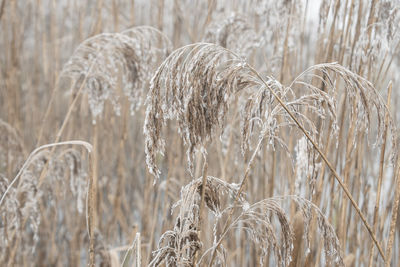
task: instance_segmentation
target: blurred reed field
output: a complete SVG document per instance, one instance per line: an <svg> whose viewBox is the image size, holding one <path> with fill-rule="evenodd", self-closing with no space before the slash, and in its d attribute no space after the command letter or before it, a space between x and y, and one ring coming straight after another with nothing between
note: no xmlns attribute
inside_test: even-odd
<svg viewBox="0 0 400 267"><path fill-rule="evenodd" d="M367 266L400 266L400 222L399 215L400 183L399 133L400 67L400 0L330 0L273 1L259 0L148 0L60 0L0 0L0 266Z"/></svg>

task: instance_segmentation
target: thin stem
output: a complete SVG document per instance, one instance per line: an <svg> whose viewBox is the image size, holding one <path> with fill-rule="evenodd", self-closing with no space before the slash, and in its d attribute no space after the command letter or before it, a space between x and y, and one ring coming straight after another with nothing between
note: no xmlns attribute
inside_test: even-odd
<svg viewBox="0 0 400 267"><path fill-rule="evenodd" d="M38 146L40 145L43 134L44 126L50 114L51 108L55 98L56 93L58 90L60 76L59 76L51 93L50 99L46 109L45 115L44 115L41 123L41 127L40 127L37 141L36 146Z"/></svg>
<svg viewBox="0 0 400 267"><path fill-rule="evenodd" d="M136 266L142 266L140 265L141 261L141 253L140 255L141 241L140 234L141 233L137 232L135 238L132 243L128 250L127 250L123 259L121 266L124 267L128 266L128 262L131 257L132 252L136 246L136 255L135 259L136 263Z"/></svg>
<svg viewBox="0 0 400 267"><path fill-rule="evenodd" d="M385 118L385 127L383 135L383 141L381 150L380 161L379 175L377 189L377 193L376 197L374 213L373 222L373 230L376 235L376 231L377 233L378 217L379 207L381 191L383 177L384 171L384 161L386 144L387 134L387 129L389 116L387 111ZM392 82L390 82L388 88L387 106L390 108L390 103L392 88ZM370 250L369 265L367 266L371 267L373 262L374 247L372 244Z"/></svg>
<svg viewBox="0 0 400 267"><path fill-rule="evenodd" d="M87 193L86 214L86 220L89 238L89 265L90 267L94 267L95 265L95 261L94 240L95 217L96 202L95 198L96 194L96 186L94 182L93 173L93 171L94 157L91 157L89 153L89 184Z"/></svg>
<svg viewBox="0 0 400 267"><path fill-rule="evenodd" d="M207 176L208 166L207 159L206 155L203 154L204 158L204 162L202 172L202 184L201 197L199 209L199 220L198 233L200 237L201 232L202 220L203 219L202 214L204 209L205 201L204 202L206 188L207 184ZM196 264L198 253L198 251L196 251L193 262Z"/></svg>
<svg viewBox="0 0 400 267"><path fill-rule="evenodd" d="M395 178L396 183L395 194L392 209L392 216L390 226L389 236L386 247L386 257L387 261L385 261L385 267L390 267L391 260L392 256L392 251L394 240L396 229L396 223L399 210L400 194L400 174L399 159L398 161L397 168L397 172Z"/></svg>
<svg viewBox="0 0 400 267"><path fill-rule="evenodd" d="M73 110L80 95L83 90L85 84L89 75L90 74L86 74L84 78L80 87L75 95L73 100L69 108L61 126L58 132L57 133L54 143L55 143L59 142L71 115ZM38 186L40 187L44 180L45 175L47 172L48 163L47 162L43 169L40 176ZM92 63L89 68L89 69L88 73L90 73L93 68L94 67L97 60L96 61L97 57ZM54 152L53 148L50 153L50 158ZM51 102L48 107L48 110L50 107Z"/></svg>
<svg viewBox="0 0 400 267"><path fill-rule="evenodd" d="M0 7L0 22L1 20L1 19L4 13L5 6L6 0L3 0Z"/></svg>

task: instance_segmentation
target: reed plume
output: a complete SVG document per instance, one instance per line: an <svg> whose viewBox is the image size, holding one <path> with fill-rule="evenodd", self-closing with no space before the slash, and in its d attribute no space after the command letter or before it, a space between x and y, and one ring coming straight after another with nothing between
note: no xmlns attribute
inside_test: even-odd
<svg viewBox="0 0 400 267"><path fill-rule="evenodd" d="M171 44L167 37L155 28L146 26L130 28L120 33L104 33L91 37L80 44L63 68L62 75L70 77L75 82L71 92L76 94L76 90L82 86L87 94L90 107L94 121L103 111L106 99L112 103L115 113L119 116L121 108L119 102L119 98L125 96L130 100L130 111L132 115L141 106L143 96L146 92L148 82L159 61L167 56L171 48Z"/></svg>

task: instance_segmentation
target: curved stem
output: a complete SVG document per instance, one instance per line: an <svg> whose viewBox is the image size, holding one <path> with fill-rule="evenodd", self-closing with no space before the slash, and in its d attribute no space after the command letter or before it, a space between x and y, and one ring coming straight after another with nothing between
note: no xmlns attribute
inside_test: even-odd
<svg viewBox="0 0 400 267"><path fill-rule="evenodd" d="M49 148L53 148L57 146L66 145L82 145L88 150L89 154L92 150L92 145L84 141L76 140L71 140L73 141L68 141L49 144L44 145L37 148L33 151L31 153L15 177L12 181L8 186L1 198L0 201L0 207L3 202L7 194L12 187L20 177L22 174L27 168L31 162L32 158L40 151Z"/></svg>
<svg viewBox="0 0 400 267"><path fill-rule="evenodd" d="M252 166L256 155L257 155L258 150L259 150L264 139L263 136L261 136L257 145L248 164L243 178L240 184L239 190L238 191L234 199L234 204L236 203L240 196L243 191L245 183L246 182ZM224 237L229 229L229 226L231 222L234 209L231 209L228 215L228 217L226 221L221 235L218 241L214 247L212 253L211 260L208 266L212 266L212 264L215 258L216 254L216 252L222 241Z"/></svg>

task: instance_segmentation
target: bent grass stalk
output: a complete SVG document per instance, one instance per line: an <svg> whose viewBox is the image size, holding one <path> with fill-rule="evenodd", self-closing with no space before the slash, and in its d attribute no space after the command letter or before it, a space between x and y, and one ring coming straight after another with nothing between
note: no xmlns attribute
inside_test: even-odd
<svg viewBox="0 0 400 267"><path fill-rule="evenodd" d="M141 265L141 238L140 233L136 233L136 235L131 245L126 252L121 265L122 267L126 267L130 265L128 264L131 258L135 251L135 262L137 267L140 267Z"/></svg>
<svg viewBox="0 0 400 267"><path fill-rule="evenodd" d="M72 141L67 141L49 144L43 145L37 148L31 152L27 159L5 191L0 200L0 207L10 190L30 164L34 156L39 152L45 149L52 148L52 152L58 146L72 145L76 145L83 146L87 150L89 158L89 184L87 193L86 217L87 229L90 241L89 256L90 262L90 266L94 266L94 241L93 237L94 229L95 207L95 189L93 186L93 177L92 168L93 163L91 154L93 150L92 145L87 142L78 140L70 140Z"/></svg>
<svg viewBox="0 0 400 267"><path fill-rule="evenodd" d="M283 101L254 68L248 64L247 65L248 67L267 88L296 124L317 151L326 164L333 174L336 180L351 202L352 206L353 206L363 222L367 230L373 241L377 247L382 258L386 263L386 258L382 248L377 239L371 227L367 221L365 216L355 201L353 197L345 184L343 183L341 178L325 155L319 147L314 141L294 115L288 108ZM261 145L263 139L261 139L258 144L252 157L250 160L245 172L244 176L241 182L239 191L234 200L236 202L240 194L243 190L244 186L251 168L252 163L257 151ZM211 266L215 258L216 254L215 254L222 241L222 238L220 238L213 250L211 260L209 265ZM233 211L231 211L226 222L224 229L222 232L221 236L225 235L230 221L233 213Z"/></svg>
<svg viewBox="0 0 400 267"><path fill-rule="evenodd" d="M253 164L258 151L261 147L262 143L264 139L265 138L261 137L248 163L242 180L240 184L239 189L233 201L235 203L237 202L240 196L243 191L245 183L247 179ZM212 266L214 260L216 255L216 252L220 245L228 230L228 228L231 222L234 209L231 209L226 220L222 233L219 239L213 249L211 256L211 260L208 266Z"/></svg>
<svg viewBox="0 0 400 267"><path fill-rule="evenodd" d="M299 122L296 118L294 114L290 111L279 96L269 87L265 81L255 69L249 66L250 70L262 81L289 115L297 125L306 137L312 144L333 174L336 180L347 196L351 202L353 207L355 208L357 212L364 224L378 249L380 254L386 263L386 258L381 246L378 241L372 229L361 210L355 201L346 185L342 181L342 180L326 156L310 136L304 128Z"/></svg>

